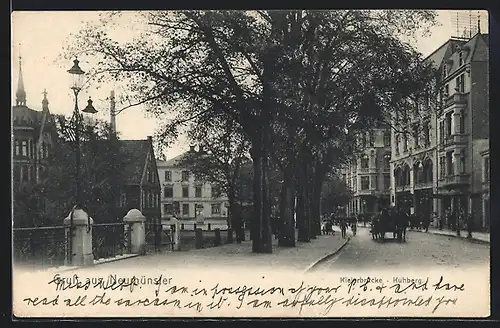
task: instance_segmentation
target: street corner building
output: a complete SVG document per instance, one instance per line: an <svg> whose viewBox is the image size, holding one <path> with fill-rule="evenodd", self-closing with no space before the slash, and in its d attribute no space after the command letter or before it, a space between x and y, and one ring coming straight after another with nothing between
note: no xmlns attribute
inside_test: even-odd
<svg viewBox="0 0 500 328"><path fill-rule="evenodd" d="M168 160L158 162L158 173L161 180L163 191L161 199L161 216L163 225L166 229L170 229L170 220L175 215L180 221L180 226L181 230L187 229L192 230L196 227L205 230L213 230L217 228L223 230L227 230L228 208L228 199L216 184L199 181L193 173L188 168L181 165L183 158L190 152L203 151L203 149L195 150L195 146L191 146L189 151Z"/></svg>
<svg viewBox="0 0 500 328"><path fill-rule="evenodd" d="M433 64L439 73L436 81L439 91L436 107L429 101L415 111L413 120L407 130L413 132L410 136L392 131L391 138L391 177L391 204L409 209L417 215L432 217L433 213L443 217L446 211L463 209L465 213L472 213L475 230L489 230L489 198L484 196L481 204L481 192L488 194L489 176L489 144L488 35L478 33L470 39L451 38L425 59ZM423 128L423 134L418 132L419 126ZM438 222L433 222L434 226L438 227Z"/></svg>
<svg viewBox="0 0 500 328"><path fill-rule="evenodd" d="M362 133L357 137L358 151L350 156L349 160L341 171L343 179L348 187L352 190L353 196L346 208L346 214L349 216L355 216L359 215L368 217L379 211L381 206L389 203L390 189L390 171L391 149L391 133L389 127L379 127L368 132Z"/></svg>

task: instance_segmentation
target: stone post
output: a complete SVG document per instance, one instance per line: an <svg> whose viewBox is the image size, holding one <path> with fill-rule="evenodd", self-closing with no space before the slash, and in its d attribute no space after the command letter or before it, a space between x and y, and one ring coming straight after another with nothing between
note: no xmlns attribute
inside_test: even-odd
<svg viewBox="0 0 500 328"><path fill-rule="evenodd" d="M65 265L80 266L91 266L94 262L94 258L92 250L92 231L91 227L93 221L84 210L74 208L64 220L64 224L66 232L66 246L68 251L66 252Z"/></svg>
<svg viewBox="0 0 500 328"><path fill-rule="evenodd" d="M202 229L198 228L195 231L195 247L196 249L200 249L203 248L203 233Z"/></svg>
<svg viewBox="0 0 500 328"><path fill-rule="evenodd" d="M123 219L123 222L129 224L129 239L131 243L130 249L132 254L136 254L143 255L146 253L145 242L145 223L146 219L142 213L137 209L131 209L126 215Z"/></svg>
<svg viewBox="0 0 500 328"><path fill-rule="evenodd" d="M173 250L175 251L179 251L181 242L180 241L180 224L178 219L174 217L172 217L171 220L172 224L171 225L171 231L172 237L171 237L174 244L173 245Z"/></svg>
<svg viewBox="0 0 500 328"><path fill-rule="evenodd" d="M214 230L215 236L214 246L220 246L221 244L221 233L219 228L217 228Z"/></svg>

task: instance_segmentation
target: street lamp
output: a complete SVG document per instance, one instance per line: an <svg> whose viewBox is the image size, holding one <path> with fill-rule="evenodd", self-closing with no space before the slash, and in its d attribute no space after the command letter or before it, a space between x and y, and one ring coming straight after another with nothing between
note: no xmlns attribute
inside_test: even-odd
<svg viewBox="0 0 500 328"><path fill-rule="evenodd" d="M73 115L75 119L75 136L76 158L75 162L76 166L75 170L76 190L76 208L81 208L82 204L80 194L80 181L79 177L80 173L80 115L78 107L78 95L82 88L84 81L85 72L79 67L79 62L77 58L73 62L73 66L67 71L72 77L71 89L73 90L75 98L74 113ZM98 112L95 109L92 104L92 100L89 98L87 106L83 109L83 113L94 114Z"/></svg>

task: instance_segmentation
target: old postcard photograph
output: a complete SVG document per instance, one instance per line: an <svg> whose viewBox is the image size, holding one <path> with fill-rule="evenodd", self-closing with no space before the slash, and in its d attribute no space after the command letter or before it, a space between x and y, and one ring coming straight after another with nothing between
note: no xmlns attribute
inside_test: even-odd
<svg viewBox="0 0 500 328"><path fill-rule="evenodd" d="M12 308L15 318L152 317L212 317L354 318L358 317L485 318L490 316L489 38L487 12L474 10L346 10L14 11L11 16L12 90Z"/></svg>

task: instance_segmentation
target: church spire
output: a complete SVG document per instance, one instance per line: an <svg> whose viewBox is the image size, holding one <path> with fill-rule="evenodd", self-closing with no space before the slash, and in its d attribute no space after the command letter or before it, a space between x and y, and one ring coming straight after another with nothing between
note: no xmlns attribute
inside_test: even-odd
<svg viewBox="0 0 500 328"><path fill-rule="evenodd" d="M22 72L22 61L21 63L22 58L23 57L19 56L19 71L18 84L16 94L16 105L19 106L26 106L26 93L24 87L23 77Z"/></svg>
<svg viewBox="0 0 500 328"><path fill-rule="evenodd" d="M44 110L48 110L48 105L49 103L47 97L48 92L47 92L45 88L43 92L44 93L42 93L44 97L42 101L42 109Z"/></svg>

